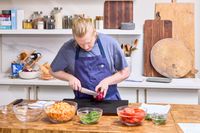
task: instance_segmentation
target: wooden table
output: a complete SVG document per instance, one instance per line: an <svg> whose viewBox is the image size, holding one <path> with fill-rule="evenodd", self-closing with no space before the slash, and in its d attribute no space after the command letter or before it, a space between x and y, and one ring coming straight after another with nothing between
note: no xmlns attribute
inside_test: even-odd
<svg viewBox="0 0 200 133"><path fill-rule="evenodd" d="M102 117L98 124L90 125L84 125L80 123L78 118L76 115L73 120L66 123L60 124L52 124L48 121L46 117L43 117L39 120L35 122L24 122L24 123L19 121L15 118L14 114L10 114L4 115L5 114L0 114L0 133L53 133L57 133L78 132L86 132L84 133L96 132L125 133L130 132L151 133L173 133L182 132L180 128L178 127L177 123L182 122L200 122L200 105L172 105L171 111L169 112L168 116L167 123L164 125L157 126L152 123L152 121L147 121L145 120L141 126L131 127L125 126L120 123L117 116L102 116Z"/></svg>

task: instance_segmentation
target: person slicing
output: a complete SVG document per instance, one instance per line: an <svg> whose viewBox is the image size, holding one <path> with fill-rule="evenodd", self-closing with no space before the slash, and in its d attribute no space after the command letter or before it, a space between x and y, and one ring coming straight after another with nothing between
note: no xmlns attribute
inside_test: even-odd
<svg viewBox="0 0 200 133"><path fill-rule="evenodd" d="M56 56L51 65L51 74L55 77L62 80L69 82L69 86L73 89L75 95L75 99L91 99L94 97L89 95L81 93L79 90L83 87L98 92L98 91L103 92L104 96L103 95L104 99L109 100L121 100L120 95L117 89L117 83L118 83L124 80L129 76L130 72L129 68L119 44L115 39L107 35L103 34L97 32L92 23L91 19L83 17L77 17L73 19L72 30L73 38L65 43L60 49Z"/></svg>

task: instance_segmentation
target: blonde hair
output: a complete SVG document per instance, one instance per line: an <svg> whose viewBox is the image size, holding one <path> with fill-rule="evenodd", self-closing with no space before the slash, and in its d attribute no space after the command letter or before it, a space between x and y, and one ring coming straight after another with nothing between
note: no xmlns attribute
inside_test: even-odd
<svg viewBox="0 0 200 133"><path fill-rule="evenodd" d="M72 26L72 30L73 36L78 37L82 37L87 33L89 29L95 29L93 23L92 24L92 20L91 18L87 18L78 16L79 17L75 17L73 20Z"/></svg>

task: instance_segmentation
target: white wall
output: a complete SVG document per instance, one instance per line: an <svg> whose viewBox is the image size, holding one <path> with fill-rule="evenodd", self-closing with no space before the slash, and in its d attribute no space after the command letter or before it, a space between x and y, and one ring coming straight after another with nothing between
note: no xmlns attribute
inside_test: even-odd
<svg viewBox="0 0 200 133"><path fill-rule="evenodd" d="M94 17L98 15L103 15L103 8L104 0L75 0L71 1L67 0L19 0L0 0L0 10L5 9L16 8L25 10L25 18L29 18L32 12L35 11L42 10L44 15L48 15L54 6L59 6L63 7L63 15L79 14L84 13L89 16ZM51 61L53 57L62 44L66 41L68 36L58 36L58 35L51 37L43 35L41 36L33 36L35 37L25 36L26 37L16 35L12 39L8 37L3 41L3 50L12 50L9 47L13 48L12 44L17 49L14 53L14 50L11 55L6 52L4 52L8 54L8 58L4 58L2 62L3 66L3 72L7 71L10 64L10 61L14 59L19 52L20 49L26 49L37 48L43 52L44 52L44 56L42 61ZM162 2L171 2L171 0L134 0L134 21L136 24L136 29L140 29L142 32L145 19L154 19L154 15L155 3ZM199 22L200 12L198 7L200 6L200 0L177 0L177 2L194 2L196 7L195 12L196 18L195 33L196 63L196 68L199 69L200 65L199 61L200 59L200 51L199 53L200 45L200 40L198 36L199 34ZM143 52L142 47L143 41L143 36L141 36L139 49L140 51L139 58L137 57L138 62L136 67L133 69L139 69L140 73L142 73L143 63L143 59L142 54ZM120 42L125 42L124 39L117 37ZM128 41L126 37L127 44L131 41L130 36ZM39 37L41 39L35 39ZM19 47L16 45L20 45Z"/></svg>
<svg viewBox="0 0 200 133"><path fill-rule="evenodd" d="M2 62L0 66L1 70L4 72L8 71L11 61L14 60L21 50L25 49L29 50L36 49L44 54L40 62L41 63L48 61L51 62L58 50L65 41L71 37L70 35L11 35L3 35L3 38L0 37L0 42L2 49L3 53L0 53L4 58L0 58L0 62ZM72 0L74 1L68 0L0 0L0 10L13 8L17 8L25 10L25 18L29 18L33 11L37 11L42 9L44 15L48 15L54 6L59 6L63 7L63 15L80 14L84 13L89 16L94 17L99 15L103 15L103 6L104 0ZM134 0L134 21L136 24L136 29L143 30L143 24L146 19L154 19L154 15L155 3L162 2L171 2L171 0ZM199 69L200 67L200 41L199 37L200 9L200 0L177 0L177 2L195 2L195 43L196 53L195 51L196 68ZM136 65L132 69L137 71L142 75L143 61L143 54L142 56L143 51L142 47L143 41L143 34L139 41L139 50L138 50L134 60L136 60ZM120 87L120 92L123 93L124 98L128 97L135 101L134 96L135 98L135 90L128 91L127 89L121 89ZM125 42L129 43L136 37L124 36L115 36L120 42ZM46 87L46 90L40 90L40 95L45 94L40 98L43 99L48 98L47 93L49 91ZM157 95L154 90L150 95L151 98ZM194 91L191 96L195 93Z"/></svg>

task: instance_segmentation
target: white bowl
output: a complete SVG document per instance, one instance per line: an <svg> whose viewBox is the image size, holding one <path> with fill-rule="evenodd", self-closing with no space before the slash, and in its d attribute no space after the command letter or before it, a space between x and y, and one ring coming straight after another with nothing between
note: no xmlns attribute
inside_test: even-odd
<svg viewBox="0 0 200 133"><path fill-rule="evenodd" d="M39 76L39 71L34 71L28 72L23 71L19 72L19 77L23 79L32 79L40 77Z"/></svg>

